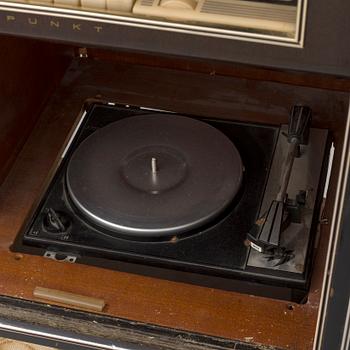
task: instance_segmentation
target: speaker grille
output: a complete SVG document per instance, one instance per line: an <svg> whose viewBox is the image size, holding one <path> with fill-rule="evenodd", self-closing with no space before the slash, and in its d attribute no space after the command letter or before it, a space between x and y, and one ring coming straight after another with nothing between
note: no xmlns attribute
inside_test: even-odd
<svg viewBox="0 0 350 350"><path fill-rule="evenodd" d="M241 1L237 2L221 0L205 0L200 12L210 14L222 15L229 16L246 17L259 19L263 20L280 21L293 23L295 22L296 14L295 10L293 7L285 5L276 5L262 6L259 4L249 3L245 4Z"/></svg>

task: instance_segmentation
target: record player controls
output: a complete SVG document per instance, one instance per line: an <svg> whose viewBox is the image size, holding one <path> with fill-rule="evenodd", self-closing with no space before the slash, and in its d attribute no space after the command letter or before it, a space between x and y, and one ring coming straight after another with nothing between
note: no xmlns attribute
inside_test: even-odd
<svg viewBox="0 0 350 350"><path fill-rule="evenodd" d="M46 211L46 214L43 221L43 227L46 232L57 235L66 235L71 227L71 223L68 217L63 213L59 211L55 211L54 209L50 208Z"/></svg>
<svg viewBox="0 0 350 350"><path fill-rule="evenodd" d="M194 10L197 4L197 1L195 0L161 0L160 5L162 7L172 9L181 9Z"/></svg>
<svg viewBox="0 0 350 350"><path fill-rule="evenodd" d="M261 253L267 255L268 260L275 260L277 266L285 263L294 257L294 252L280 245L281 233L285 230L287 221L290 221L290 211L288 211L288 197L287 190L292 171L294 160L298 153L298 149L301 144L306 145L308 142L312 111L309 107L296 105L291 110L288 127L288 132L285 136L287 137L288 145L287 155L285 157L281 172L280 187L276 197L271 203L268 212L256 222L249 233L247 238L252 248ZM300 192L296 200L303 203L303 192Z"/></svg>

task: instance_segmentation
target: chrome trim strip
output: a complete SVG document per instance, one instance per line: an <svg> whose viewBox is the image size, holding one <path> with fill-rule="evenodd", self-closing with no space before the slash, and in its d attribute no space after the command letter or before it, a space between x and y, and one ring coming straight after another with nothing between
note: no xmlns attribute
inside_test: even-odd
<svg viewBox="0 0 350 350"><path fill-rule="evenodd" d="M348 303L346 320L345 320L343 336L340 350L349 350L350 340L350 298L348 302Z"/></svg>
<svg viewBox="0 0 350 350"><path fill-rule="evenodd" d="M350 99L349 101L348 112L341 160L337 185L334 210L332 216L330 236L324 272L323 284L321 296L321 301L318 314L318 317L315 334L315 340L313 348L315 350L321 350L323 336L328 303L331 291L331 280L334 269L336 248L339 242L342 218L343 211L350 166L350 141L349 137L350 131Z"/></svg>
<svg viewBox="0 0 350 350"><path fill-rule="evenodd" d="M61 156L61 159L63 159L66 155L67 152L70 147L70 146L74 139L82 123L85 118L86 114L87 116L87 111L84 111L80 119L71 136Z"/></svg>
<svg viewBox="0 0 350 350"><path fill-rule="evenodd" d="M123 350L151 350L150 348L141 346L139 347L129 344L119 344L111 340L85 336L64 331L59 332L58 330L53 328L34 325L27 323L16 321L8 321L0 318L0 330L11 333L32 338L42 339L43 342L54 341L62 343L81 346L85 349Z"/></svg>
<svg viewBox="0 0 350 350"><path fill-rule="evenodd" d="M299 20L300 14L299 14L303 0L299 0L298 5L298 15L296 33L295 38L286 38L273 35L250 33L234 30L228 30L203 26L160 21L147 19L109 14L97 12L92 12L81 9L81 10L62 8L58 8L51 6L29 4L4 1L0 1L0 10L11 11L22 13L28 13L40 15L55 16L63 18L77 19L87 21L97 21L104 23L123 25L141 28L155 29L165 31L171 31L181 33L192 34L220 38L232 39L251 42L265 43L298 48L302 48L298 35L300 32L300 22L305 22Z"/></svg>
<svg viewBox="0 0 350 350"><path fill-rule="evenodd" d="M142 110L156 112L162 112L175 114L176 112L166 110L153 108L143 107L139 107L140 110Z"/></svg>
<svg viewBox="0 0 350 350"><path fill-rule="evenodd" d="M308 0L304 0L300 5L297 11L301 11L301 14L297 13L297 22L297 27L299 31L299 35L297 38L299 43L302 48L304 47L306 31L307 19Z"/></svg>

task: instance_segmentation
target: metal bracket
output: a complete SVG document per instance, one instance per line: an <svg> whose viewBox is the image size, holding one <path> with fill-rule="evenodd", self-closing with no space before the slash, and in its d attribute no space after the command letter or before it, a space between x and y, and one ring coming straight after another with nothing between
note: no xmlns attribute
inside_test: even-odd
<svg viewBox="0 0 350 350"><path fill-rule="evenodd" d="M77 259L77 256L69 253L62 252L46 251L43 256L46 258L48 258L53 260L62 262L75 263Z"/></svg>

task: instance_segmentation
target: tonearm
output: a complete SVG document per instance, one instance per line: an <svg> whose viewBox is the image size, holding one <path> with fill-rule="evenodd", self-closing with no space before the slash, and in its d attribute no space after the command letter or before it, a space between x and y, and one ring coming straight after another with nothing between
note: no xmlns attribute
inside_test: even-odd
<svg viewBox="0 0 350 350"><path fill-rule="evenodd" d="M311 118L311 108L297 105L292 108L290 115L288 127L288 132L285 136L288 142L288 150L282 167L279 190L275 198L270 205L268 211L257 220L248 234L248 241L251 247L261 253L266 255L268 260L276 260L278 265L285 263L294 256L293 251L287 249L280 244L280 240L281 234L288 226L290 222L290 217L287 202L288 197L287 190L293 166L294 159L300 155L300 145L306 145L308 141Z"/></svg>

